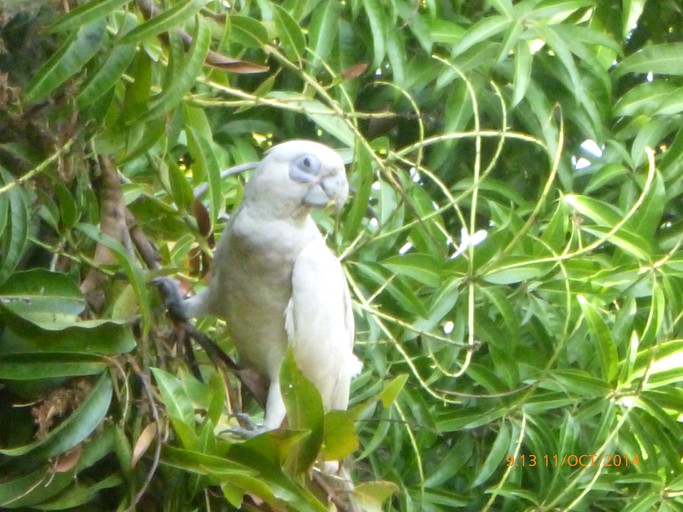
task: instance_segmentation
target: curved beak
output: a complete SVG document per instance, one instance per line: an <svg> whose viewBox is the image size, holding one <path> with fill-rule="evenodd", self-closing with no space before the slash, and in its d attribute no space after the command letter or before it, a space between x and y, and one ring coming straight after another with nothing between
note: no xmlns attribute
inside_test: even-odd
<svg viewBox="0 0 683 512"><path fill-rule="evenodd" d="M344 173L324 177L320 180L313 184L304 197L302 201L304 205L311 207L324 208L331 204L335 205L336 210L340 210L343 205L347 200L349 192L349 186Z"/></svg>

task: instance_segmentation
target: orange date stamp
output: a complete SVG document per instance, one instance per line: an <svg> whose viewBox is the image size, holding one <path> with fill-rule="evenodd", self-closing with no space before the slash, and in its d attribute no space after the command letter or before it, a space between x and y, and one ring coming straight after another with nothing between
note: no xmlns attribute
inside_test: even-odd
<svg viewBox="0 0 683 512"><path fill-rule="evenodd" d="M523 454L518 456L508 455L505 458L506 467L618 467L639 466L640 460L638 455L631 457L619 454L545 454L541 455L531 454Z"/></svg>

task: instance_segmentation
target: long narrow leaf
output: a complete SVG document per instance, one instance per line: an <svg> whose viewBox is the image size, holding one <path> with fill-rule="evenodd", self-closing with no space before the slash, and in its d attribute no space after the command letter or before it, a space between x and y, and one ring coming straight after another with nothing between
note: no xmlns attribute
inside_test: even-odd
<svg viewBox="0 0 683 512"><path fill-rule="evenodd" d="M301 61L305 51L306 43L305 37L299 25L291 16L287 11L278 5L274 5L275 23L280 41L288 58L293 61Z"/></svg>
<svg viewBox="0 0 683 512"><path fill-rule="evenodd" d="M77 105L81 108L92 103L101 97L114 86L124 72L133 60L136 49L133 43L125 45L119 45L109 50L107 57L104 63L100 66L83 87L76 98ZM121 29L125 32L129 30L128 25L132 28L136 22L136 18L132 15L125 17L123 23L127 26Z"/></svg>
<svg viewBox="0 0 683 512"><path fill-rule="evenodd" d="M670 43L648 46L624 59L617 67L615 71L616 75L619 76L629 73L653 73L666 75L683 76L683 59L680 58L683 53L683 43L677 43Z"/></svg>
<svg viewBox="0 0 683 512"><path fill-rule="evenodd" d="M0 262L0 283L2 283L10 276L17 266L25 251L28 235L28 209L24 192L21 187L13 186L4 193L0 192L0 206L4 211L0 212L0 216L5 217L5 228L0 236L0 248L2 255ZM0 185L13 185L13 177L0 166Z"/></svg>
<svg viewBox="0 0 683 512"><path fill-rule="evenodd" d="M83 68L88 61L98 52L106 34L106 23L100 20L81 27L75 36L69 39L48 61L38 72L24 89L24 102L30 103L43 98L56 89L72 76Z"/></svg>
<svg viewBox="0 0 683 512"><path fill-rule="evenodd" d="M597 354L599 359L601 372L604 379L609 382L616 376L618 359L618 354L610 332L605 322L601 317L596 308L581 295L577 297L580 306L588 325L591 337L595 344Z"/></svg>
<svg viewBox="0 0 683 512"><path fill-rule="evenodd" d="M85 401L64 421L46 437L30 444L15 448L1 449L0 453L9 456L17 456L30 453L37 458L48 458L61 453L77 445L87 438L101 423L108 409L112 397L113 387L109 374L104 374L98 380L89 393Z"/></svg>
<svg viewBox="0 0 683 512"><path fill-rule="evenodd" d="M191 89L201 72L211 41L211 33L207 24L202 18L197 17L194 37L186 58L182 65L174 68L166 87L162 94L142 116L135 121L145 121L156 118L178 105L186 93Z"/></svg>
<svg viewBox="0 0 683 512"><path fill-rule="evenodd" d="M117 42L120 44L137 43L145 39L176 28L182 28L185 22L197 13L207 4L208 0L185 0L159 15L152 18L129 33Z"/></svg>
<svg viewBox="0 0 683 512"><path fill-rule="evenodd" d="M93 0L77 7L64 16L58 19L53 25L49 27L49 31L59 31L77 28L110 14L121 7L132 1L130 0Z"/></svg>

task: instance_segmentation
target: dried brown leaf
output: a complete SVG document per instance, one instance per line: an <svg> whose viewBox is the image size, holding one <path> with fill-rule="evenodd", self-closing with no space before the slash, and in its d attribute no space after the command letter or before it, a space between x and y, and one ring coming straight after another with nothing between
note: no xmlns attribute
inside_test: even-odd
<svg viewBox="0 0 683 512"><path fill-rule="evenodd" d="M154 421L145 427L139 437L135 444L132 456L131 465L134 468L138 462L146 452L157 435L157 424Z"/></svg>

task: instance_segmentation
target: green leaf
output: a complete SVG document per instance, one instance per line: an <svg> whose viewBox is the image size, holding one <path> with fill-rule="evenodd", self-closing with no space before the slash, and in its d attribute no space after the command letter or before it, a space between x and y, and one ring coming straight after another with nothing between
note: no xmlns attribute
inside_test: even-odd
<svg viewBox="0 0 683 512"><path fill-rule="evenodd" d="M496 59L496 63L499 64L508 58L513 48L517 46L526 28L522 22L518 21L509 26L508 30L506 31Z"/></svg>
<svg viewBox="0 0 683 512"><path fill-rule="evenodd" d="M586 97L579 71L576 66L574 58L572 55L572 46L578 43L574 40L565 40L561 31L559 32L551 26L537 24L534 27L540 37L550 46L557 57L564 67L571 82L571 90L578 100L586 107Z"/></svg>
<svg viewBox="0 0 683 512"><path fill-rule="evenodd" d="M646 239L654 237L657 229L659 228L667 202L666 195L666 190L663 178L659 172L655 171L655 175L648 194L635 215L624 225L629 231ZM622 234L620 230L619 234Z"/></svg>
<svg viewBox="0 0 683 512"><path fill-rule="evenodd" d="M582 370L566 369L556 369L548 376L551 380L556 382L560 385L559 390L563 390L569 394L591 397L607 397L613 388L604 380L599 379Z"/></svg>
<svg viewBox="0 0 683 512"><path fill-rule="evenodd" d="M284 402L287 409L288 424L290 429L308 433L290 453L286 465L291 474L298 475L308 470L315 461L322 446L324 435L324 417L322 400L316 387L308 380L297 366L293 351L290 346L280 369L280 385Z"/></svg>
<svg viewBox="0 0 683 512"><path fill-rule="evenodd" d="M481 291L495 308L491 310L492 315L494 309L498 312L503 320L504 327L506 328L505 337L512 350L516 347L520 336L520 324L518 315L514 308L509 296L506 296L502 290L495 287L482 287Z"/></svg>
<svg viewBox="0 0 683 512"><path fill-rule="evenodd" d="M24 254L28 237L28 226L29 222L27 202L22 188L16 185L12 177L5 169L0 166L0 185L10 186L9 190L0 193L0 218L4 218L2 233L0 237L0 252L2 256L0 260L0 284L7 280L19 263Z"/></svg>
<svg viewBox="0 0 683 512"><path fill-rule="evenodd" d="M309 45L313 54L312 68L318 67L321 63L327 61L332 50L339 31L342 8L342 4L336 0L326 0L323 6L320 6L314 10L309 28Z"/></svg>
<svg viewBox="0 0 683 512"><path fill-rule="evenodd" d="M435 43L442 43L452 45L458 44L465 34L465 29L460 25L444 19L438 18L427 18L426 23L430 34L431 40Z"/></svg>
<svg viewBox="0 0 683 512"><path fill-rule="evenodd" d="M622 35L624 39L628 38L630 33L636 28L639 20L644 9L646 0L625 0L622 2L623 16Z"/></svg>
<svg viewBox="0 0 683 512"><path fill-rule="evenodd" d="M628 175L629 171L627 167L620 163L611 162L604 165L592 176L590 181L586 187L585 192L587 194L596 191L618 179Z"/></svg>
<svg viewBox="0 0 683 512"><path fill-rule="evenodd" d="M102 21L96 21L81 27L73 37L67 40L64 44L41 68L33 77L24 89L24 103L31 103L43 98L50 94L72 76L83 68L98 51L104 40L106 32L106 23Z"/></svg>
<svg viewBox="0 0 683 512"><path fill-rule="evenodd" d="M299 25L286 10L274 3L274 20L278 35L286 55L292 61L300 62L305 54L306 46L306 39Z"/></svg>
<svg viewBox="0 0 683 512"><path fill-rule="evenodd" d="M492 40L496 36L506 31L513 22L509 17L498 15L494 15L485 17L467 30L458 43L453 46L453 56L462 54L467 50L479 43L486 40Z"/></svg>
<svg viewBox="0 0 683 512"><path fill-rule="evenodd" d="M515 67L512 106L517 105L525 96L531 78L532 62L533 62L528 42L524 40L517 42L514 58Z"/></svg>
<svg viewBox="0 0 683 512"><path fill-rule="evenodd" d="M76 98L76 102L79 108L89 105L99 99L115 86L116 82L126 70L133 60L136 50L133 44L116 46L109 51L105 61L97 70L79 92Z"/></svg>
<svg viewBox="0 0 683 512"><path fill-rule="evenodd" d="M388 408L394 403L399 393L400 393L408 379L409 375L403 374L398 376L385 385L379 395L379 399L381 400L383 407Z"/></svg>
<svg viewBox="0 0 683 512"><path fill-rule="evenodd" d="M440 433L455 432L464 429L475 429L487 424L497 421L507 414L507 409L503 407L496 407L491 409L483 410L472 409L467 411L461 411L461 414L449 414L437 419L436 423L437 429Z"/></svg>
<svg viewBox="0 0 683 512"><path fill-rule="evenodd" d="M394 494L400 491L399 487L394 482L384 481L376 481L372 482L364 482L356 485L353 491L353 498L358 505L362 507L362 510L369 512L380 512L384 503Z"/></svg>
<svg viewBox="0 0 683 512"><path fill-rule="evenodd" d="M505 16L511 17L513 14L513 8L511 0L490 0L490 5L500 14L507 15Z"/></svg>
<svg viewBox="0 0 683 512"><path fill-rule="evenodd" d="M591 0L543 0L538 5L534 5L533 11L530 12L530 17L534 19L547 18L563 19L578 10L585 7L592 7L595 3Z"/></svg>
<svg viewBox="0 0 683 512"><path fill-rule="evenodd" d="M582 295L578 295L577 299L587 323L590 335L595 345L600 365L600 369L604 380L611 382L617 374L618 353L609 329L607 325L595 307Z"/></svg>
<svg viewBox="0 0 683 512"><path fill-rule="evenodd" d="M354 184L356 190L352 197L352 202L342 226L344 233L346 239L351 239L357 232L366 214L368 204L372 191L373 174L372 161L372 156L368 150L363 146L357 145L354 154L349 175L357 180Z"/></svg>
<svg viewBox="0 0 683 512"><path fill-rule="evenodd" d="M547 226L543 232L541 239L554 250L559 252L566 244L569 225L569 214L565 201L558 201L557 206Z"/></svg>
<svg viewBox="0 0 683 512"><path fill-rule="evenodd" d="M192 187L184 172L173 162L168 162L169 181L171 189L171 196L173 201L180 211L188 211L190 208L194 200Z"/></svg>
<svg viewBox="0 0 683 512"><path fill-rule="evenodd" d="M487 272L484 276L484 280L490 283L503 285L517 283L533 279L543 275L553 266L547 263L534 263L531 261L527 263L528 257L515 257L507 257L502 261L497 262L496 266Z"/></svg>
<svg viewBox="0 0 683 512"><path fill-rule="evenodd" d="M611 243L638 259L646 261L652 257L653 251L651 244L644 238L623 228L608 237L609 229L597 226L583 226L581 230L600 238L605 238L605 240Z"/></svg>
<svg viewBox="0 0 683 512"><path fill-rule="evenodd" d="M191 127L187 132L188 142L191 142L190 148L192 157L195 161L194 165L199 168L202 176L204 176L209 187L209 200L211 219L211 227L215 226L216 221L222 212L224 208L222 197L220 169L214 152L210 142L205 139L201 134Z"/></svg>
<svg viewBox="0 0 683 512"><path fill-rule="evenodd" d="M58 494L71 484L74 478L73 472L55 473L50 472L46 464L45 466L29 472L14 471L8 478L4 478L0 484L0 506L10 509L33 506L42 502Z"/></svg>
<svg viewBox="0 0 683 512"><path fill-rule="evenodd" d="M159 368L151 368L154 377L164 402L168 414L180 420L187 425L194 426L195 420L194 409L192 403L176 377Z"/></svg>
<svg viewBox="0 0 683 512"><path fill-rule="evenodd" d="M476 488L482 484L500 467L505 455L509 453L509 448L511 436L511 430L507 422L502 422L498 433L495 440L492 445L490 450L474 481L471 485Z"/></svg>
<svg viewBox="0 0 683 512"><path fill-rule="evenodd" d="M425 20L426 17L416 13L412 7L406 8L408 4L403 4L404 7L401 11L401 17L404 17L410 30L417 40L422 48L427 54L431 54L433 46L429 28Z"/></svg>
<svg viewBox="0 0 683 512"><path fill-rule="evenodd" d="M412 327L418 331L428 331L435 328L453 309L458 301L459 293L459 289L462 283L461 279L457 278L451 278L434 291L431 298L428 315L426 318L420 318L413 323Z"/></svg>
<svg viewBox="0 0 683 512"><path fill-rule="evenodd" d="M49 329L51 324L44 326L39 322L33 322L14 313L0 302L0 318L5 324L5 333L3 343L3 348L6 353L31 353L35 352L54 353L66 352L73 353L119 354L131 351L136 345L129 326L124 321L100 320L87 320L53 329Z"/></svg>
<svg viewBox="0 0 683 512"><path fill-rule="evenodd" d="M683 60L680 58L683 53L683 43L678 42L676 43L667 43L648 46L627 57L616 66L615 73L618 78L627 73L650 73L666 75L683 76Z"/></svg>
<svg viewBox="0 0 683 512"><path fill-rule="evenodd" d="M373 58L372 67L376 68L380 67L386 53L385 43L387 38L385 20L386 22L386 16L378 0L367 0L363 2L363 6L369 21L373 44Z"/></svg>
<svg viewBox="0 0 683 512"><path fill-rule="evenodd" d="M467 442L460 442L455 445L447 453L443 459L439 461L434 470L425 481L425 487L435 489L442 487L442 485L456 475L468 462L471 459L473 450L473 443Z"/></svg>
<svg viewBox="0 0 683 512"><path fill-rule="evenodd" d="M422 284L435 288L441 284L440 269L441 265L437 258L429 254L408 253L403 255L391 256L380 263L385 267L400 275L407 276Z"/></svg>
<svg viewBox="0 0 683 512"><path fill-rule="evenodd" d="M653 81L637 85L625 93L616 103L614 107L614 116L627 116L654 115L660 105L663 105L664 100L670 96L673 92L677 91L677 87L670 83L662 81Z"/></svg>
<svg viewBox="0 0 683 512"><path fill-rule="evenodd" d="M564 201L578 211L578 213L587 217L599 225L606 227L612 227L617 224L622 220L623 214L614 207L598 199L591 197L571 194L564 197Z"/></svg>
<svg viewBox="0 0 683 512"><path fill-rule="evenodd" d="M42 269L34 269L13 274L4 284L0 285L0 297L4 307L16 314L47 329L61 329L76 323L78 315L82 313L85 307L85 300L77 284L67 275Z"/></svg>
<svg viewBox="0 0 683 512"><path fill-rule="evenodd" d="M268 93L266 97L277 99L285 100L290 104L303 110L306 116L308 117L324 130L336 138L348 147L354 147L355 139L355 135L345 120L334 111L317 100L312 100L304 99L299 95L295 93L287 91L275 91Z"/></svg>
<svg viewBox="0 0 683 512"><path fill-rule="evenodd" d="M60 225L67 229L71 229L78 220L80 213L75 199L62 181L55 184L55 194L58 200L60 213Z"/></svg>
<svg viewBox="0 0 683 512"><path fill-rule="evenodd" d="M405 68L404 64L407 60L405 52L405 45L398 31L390 31L387 36L386 47L387 54L394 82L401 87L405 80Z"/></svg>
<svg viewBox="0 0 683 512"><path fill-rule="evenodd" d="M139 263L134 257L121 243L97 228L89 224L79 223L74 227L79 231L98 243L102 244L112 251L118 262L124 269L127 277L135 292L140 310L140 314L144 329L151 324L151 313L149 296L145 281L140 268Z"/></svg>
<svg viewBox="0 0 683 512"><path fill-rule="evenodd" d="M186 21L196 14L207 4L208 0L186 0L178 3L173 7L150 19L130 32L118 41L118 44L136 43L145 39L178 27L182 28Z"/></svg>
<svg viewBox="0 0 683 512"><path fill-rule="evenodd" d="M220 372L216 372L211 375L208 385L210 390L209 396L210 400L207 409L207 415L213 424L218 424L226 403L226 385Z"/></svg>
<svg viewBox="0 0 683 512"><path fill-rule="evenodd" d="M679 88L678 88L665 98L661 102L655 110L653 115L660 116L673 116L682 112L683 110L683 91Z"/></svg>
<svg viewBox="0 0 683 512"><path fill-rule="evenodd" d="M181 469L187 471L203 475L211 474L229 476L231 477L239 474L246 475L256 475L257 473L246 466L233 461L228 458L198 452L166 445L163 449L161 462L165 465Z"/></svg>
<svg viewBox="0 0 683 512"><path fill-rule="evenodd" d="M93 484L78 484L54 499L42 503L36 507L40 510L62 510L71 509L89 503L97 498L102 490L109 489L117 487L125 482L123 476L119 474L113 474Z"/></svg>
<svg viewBox="0 0 683 512"><path fill-rule="evenodd" d="M131 126L125 152L117 161L118 164L124 164L134 160L144 155L165 140L166 130L167 126L163 119L154 119L144 123L139 123Z"/></svg>
<svg viewBox="0 0 683 512"><path fill-rule="evenodd" d="M59 18L54 24L49 27L48 31L59 31L82 27L82 26L112 13L132 0L94 0L78 6L67 14Z"/></svg>
<svg viewBox="0 0 683 512"><path fill-rule="evenodd" d="M153 64L149 55L145 52L139 52L130 72L133 82L127 86L121 111L120 118L122 124L126 123L131 119L138 117L140 113L147 110L152 81L153 69ZM172 38L169 42L173 41Z"/></svg>
<svg viewBox="0 0 683 512"><path fill-rule="evenodd" d="M349 456L358 449L359 445L358 438L355 431L355 427L358 414L354 411L346 411L334 410L325 414L324 423L324 436L322 449L324 460L339 461Z"/></svg>
<svg viewBox="0 0 683 512"><path fill-rule="evenodd" d="M101 374L107 367L105 361L98 355L70 353L34 353L0 354L0 379L29 381L39 379L93 375Z"/></svg>
<svg viewBox="0 0 683 512"><path fill-rule="evenodd" d="M161 94L157 97L149 108L133 121L139 122L157 118L172 109L182 101L183 97L193 86L197 78L201 73L211 40L211 33L208 25L201 17L197 17L193 41L183 62L169 68L165 77L166 85Z"/></svg>
<svg viewBox="0 0 683 512"><path fill-rule="evenodd" d="M103 374L97 381L86 398L72 414L44 438L24 446L0 450L2 454L9 456L18 456L30 453L36 459L45 459L64 452L84 441L102 422L108 410L111 401L113 388L112 383L108 374Z"/></svg>
<svg viewBox="0 0 683 512"><path fill-rule="evenodd" d="M423 302L421 302L413 290L407 286L398 278L387 283L389 276L385 269L377 264L363 263L357 263L356 265L360 272L368 279L383 288L389 295L395 299L398 307L403 308L407 311L413 312L423 317L428 317L428 313Z"/></svg>
<svg viewBox="0 0 683 512"><path fill-rule="evenodd" d="M255 48L259 49L267 45L269 40L267 31L261 22L253 18L239 15L231 15L227 18L229 25L229 36L230 40L249 48Z"/></svg>

